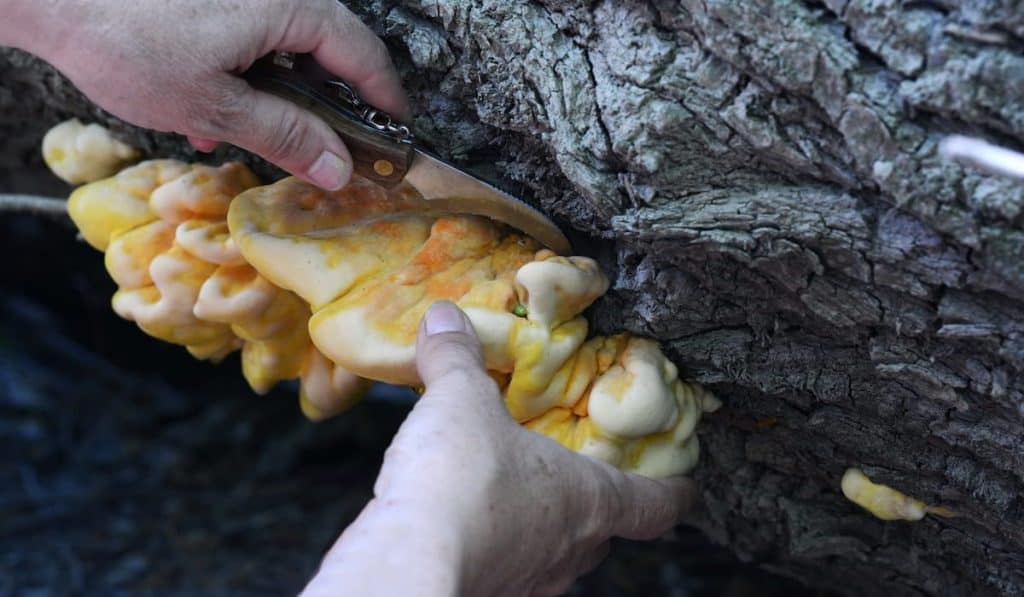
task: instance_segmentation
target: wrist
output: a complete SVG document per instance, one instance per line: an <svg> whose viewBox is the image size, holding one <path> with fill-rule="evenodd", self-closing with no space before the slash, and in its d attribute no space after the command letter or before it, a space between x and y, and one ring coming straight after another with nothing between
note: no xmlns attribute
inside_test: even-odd
<svg viewBox="0 0 1024 597"><path fill-rule="evenodd" d="M446 561L447 568L455 571L460 594L490 594L495 592L492 585L504 576L504 552L493 550L492 539L495 533L495 525L508 524L503 503L506 497L495 490L501 478L498 456L486 449L461 454L459 467L437 466L424 466L428 470L445 469L445 475L421 474L392 475L381 487L378 479L378 496L364 512L374 517L390 518L389 508L400 510L427 526L423 530L436 536L449 537L451 559Z"/></svg>
<svg viewBox="0 0 1024 597"><path fill-rule="evenodd" d="M318 587L329 587L336 593L339 589L349 594L379 594L439 596L457 595L461 593L464 548L456 525L450 524L445 516L403 503L378 498L373 500L347 529L326 558L320 572L307 589L306 595L319 595Z"/></svg>

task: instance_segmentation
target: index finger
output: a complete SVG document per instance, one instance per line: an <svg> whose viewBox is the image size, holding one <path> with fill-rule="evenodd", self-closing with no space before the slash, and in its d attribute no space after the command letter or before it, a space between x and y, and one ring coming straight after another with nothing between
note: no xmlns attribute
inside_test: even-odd
<svg viewBox="0 0 1024 597"><path fill-rule="evenodd" d="M316 2L294 3L291 18L286 21L287 26L273 49L312 54L319 64L355 87L363 99L375 107L385 111L404 121L412 119L407 96L385 45L382 40L351 11L335 0L317 0Z"/></svg>

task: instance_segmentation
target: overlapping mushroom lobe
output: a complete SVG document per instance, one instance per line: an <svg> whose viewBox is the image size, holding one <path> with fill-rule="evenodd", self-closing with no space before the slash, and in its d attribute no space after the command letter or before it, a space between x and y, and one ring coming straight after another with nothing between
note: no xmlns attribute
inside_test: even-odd
<svg viewBox="0 0 1024 597"><path fill-rule="evenodd" d="M156 338L185 346L196 358L218 360L240 348L243 374L255 392L264 393L279 381L299 378L302 409L312 418L324 418L353 403L368 384L331 363L313 347L306 330L311 309L305 300L269 282L245 261L228 229L226 217L230 203L241 191L259 185L258 179L241 163L230 163L217 167L185 164L170 160L155 160L129 168L111 178L88 184L75 191L69 201L69 213L89 243L106 252L104 264L119 288L111 301L116 312Z"/></svg>
<svg viewBox="0 0 1024 597"><path fill-rule="evenodd" d="M55 126L47 132L42 143L43 158L48 167L60 178L71 184L87 183L111 176L126 165L138 159L139 154L137 150L114 138L108 130L97 124L84 124L76 119L70 119Z"/></svg>
<svg viewBox="0 0 1024 597"><path fill-rule="evenodd" d="M580 313L608 289L608 281L594 261L584 257L561 257L539 247L536 242L486 219L467 215L428 215L412 190L404 187L388 191L360 179L338 192L324 192L292 178L244 192L232 204L227 221L242 257L270 281L307 300L314 309L308 327L313 344L329 361L361 377L413 386L420 384L414 361L416 332L424 312L437 300L449 300L461 306L472 322L483 344L485 364L502 389L510 413L517 420L575 450L648 475L663 476L690 470L699 449L693 431L701 412L716 407L715 399L699 387L679 380L677 371L653 342L625 335L587 340L588 324Z"/></svg>

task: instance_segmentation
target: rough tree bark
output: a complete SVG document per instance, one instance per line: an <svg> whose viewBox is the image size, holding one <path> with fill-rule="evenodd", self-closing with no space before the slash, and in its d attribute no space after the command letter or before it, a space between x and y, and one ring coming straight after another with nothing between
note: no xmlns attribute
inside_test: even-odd
<svg viewBox="0 0 1024 597"><path fill-rule="evenodd" d="M727 405L702 425L702 461L696 475L704 486L705 510L692 522L745 558L815 585L853 594L1023 594L1024 568L1024 185L961 168L939 158L936 142L951 132L981 135L1018 150L1024 142L1024 5L1018 0L776 0L621 0L508 2L504 0L372 0L353 3L391 44L416 102L418 135L443 153L535 201L575 234L579 251L600 257L614 278L613 289L593 310L600 331L626 329L659 338L686 374L712 387ZM908 523L878 521L841 497L838 480L849 465L926 502L945 505L959 516ZM71 113L110 122L42 66L8 53L0 106L10 115L27 101L46 102L55 118ZM118 128L149 151L166 155L187 152L179 139Z"/></svg>

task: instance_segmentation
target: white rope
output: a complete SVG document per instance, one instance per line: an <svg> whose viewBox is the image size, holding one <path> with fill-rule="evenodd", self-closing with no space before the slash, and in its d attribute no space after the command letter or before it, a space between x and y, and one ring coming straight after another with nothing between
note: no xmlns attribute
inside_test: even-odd
<svg viewBox="0 0 1024 597"><path fill-rule="evenodd" d="M6 194L0 193L0 212L27 213L61 219L67 217L67 201L62 199L21 194Z"/></svg>
<svg viewBox="0 0 1024 597"><path fill-rule="evenodd" d="M995 145L981 139L957 135L953 135L942 140L939 147L940 153L944 156L994 174L1000 174L1024 180L1024 154L1002 147Z"/></svg>

